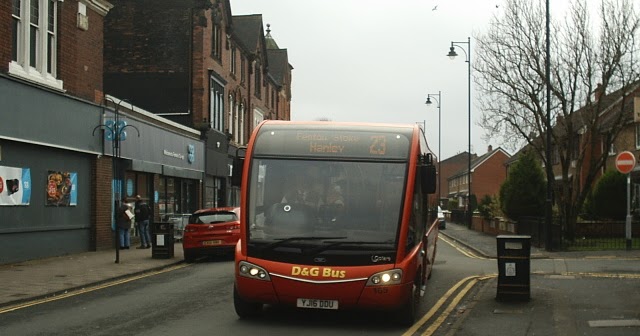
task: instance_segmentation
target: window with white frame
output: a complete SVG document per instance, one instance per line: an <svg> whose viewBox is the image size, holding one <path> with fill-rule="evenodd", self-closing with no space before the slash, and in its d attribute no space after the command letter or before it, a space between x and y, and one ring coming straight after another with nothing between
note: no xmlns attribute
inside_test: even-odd
<svg viewBox="0 0 640 336"><path fill-rule="evenodd" d="M240 73L241 71L240 80L242 84L244 84L246 80L245 81L246 75L246 60L244 56L241 56Z"/></svg>
<svg viewBox="0 0 640 336"><path fill-rule="evenodd" d="M251 129L252 130L256 128L258 124L260 124L264 119L264 112L257 108L255 108L253 114L253 123L254 124L250 125Z"/></svg>
<svg viewBox="0 0 640 336"><path fill-rule="evenodd" d="M42 84L59 89L63 87L62 81L57 79L57 4L59 0L12 0L12 59L9 65L9 73Z"/></svg>
<svg viewBox="0 0 640 336"><path fill-rule="evenodd" d="M212 58L214 58L218 60L221 60L222 54L222 30L219 24L215 22L212 25L212 36L211 34L212 41L212 45L211 54Z"/></svg>
<svg viewBox="0 0 640 336"><path fill-rule="evenodd" d="M240 143L241 139L240 138L240 125L239 127L240 122L240 118L239 116L242 104L236 104L235 108L234 109L234 140L236 143Z"/></svg>
<svg viewBox="0 0 640 336"><path fill-rule="evenodd" d="M637 123L635 129L635 143L636 149L640 149L640 123Z"/></svg>
<svg viewBox="0 0 640 336"><path fill-rule="evenodd" d="M232 46L230 50L230 70L231 74L236 75L236 47L234 46Z"/></svg>
<svg viewBox="0 0 640 336"><path fill-rule="evenodd" d="M254 78L255 82L254 89L254 94L257 98L261 99L262 83L262 73L260 62L256 61L254 69Z"/></svg>
<svg viewBox="0 0 640 336"><path fill-rule="evenodd" d="M224 89L223 85L219 82L213 77L210 77L210 116L211 128L216 130L220 132L224 132Z"/></svg>
<svg viewBox="0 0 640 336"><path fill-rule="evenodd" d="M246 144L244 133L246 128L245 125L245 117L244 119L245 113L245 103L241 103L239 109L239 121L238 125L239 129L239 134L238 143L242 145Z"/></svg>
<svg viewBox="0 0 640 336"><path fill-rule="evenodd" d="M234 140L235 138L235 130L234 126L235 122L235 118L234 113L236 108L235 105L235 100L232 94L230 94L229 97L229 113L228 118L229 122L229 126L227 130L228 133L234 136Z"/></svg>

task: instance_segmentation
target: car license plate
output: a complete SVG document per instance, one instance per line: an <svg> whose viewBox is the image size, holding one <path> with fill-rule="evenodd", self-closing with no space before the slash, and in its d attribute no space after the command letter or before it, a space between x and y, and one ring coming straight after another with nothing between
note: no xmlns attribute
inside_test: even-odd
<svg viewBox="0 0 640 336"><path fill-rule="evenodd" d="M205 245L218 245L222 244L222 240L210 240L208 241L203 241L202 244Z"/></svg>
<svg viewBox="0 0 640 336"><path fill-rule="evenodd" d="M297 307L302 308L328 309L338 309L338 300L325 300L317 299L297 298Z"/></svg>

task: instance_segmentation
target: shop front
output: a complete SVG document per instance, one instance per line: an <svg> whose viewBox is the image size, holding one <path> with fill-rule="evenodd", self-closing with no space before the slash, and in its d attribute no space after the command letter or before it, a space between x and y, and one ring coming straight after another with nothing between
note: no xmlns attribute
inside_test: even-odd
<svg viewBox="0 0 640 336"><path fill-rule="evenodd" d="M200 138L200 132L157 116L123 102L124 109L119 112L119 118L126 121L126 125L130 127L125 140L120 142L120 160L122 168L113 181L112 205L122 194L128 204L133 204L136 196L140 195L143 200L151 206L153 221L171 221L176 223L176 232L179 233L185 219L202 205L201 197L204 174L204 142ZM101 246L108 247L108 239L103 239ZM108 147L104 152L111 154Z"/></svg>
<svg viewBox="0 0 640 336"><path fill-rule="evenodd" d="M0 76L0 99L3 105L0 115L0 264L88 251L95 247L94 202L93 174L101 139L92 136L92 129L86 126L98 123L102 110L100 106L36 87L20 81Z"/></svg>

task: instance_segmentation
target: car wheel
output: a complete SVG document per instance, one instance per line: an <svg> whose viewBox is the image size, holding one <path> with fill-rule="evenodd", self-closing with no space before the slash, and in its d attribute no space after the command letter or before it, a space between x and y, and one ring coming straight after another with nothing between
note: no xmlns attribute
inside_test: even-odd
<svg viewBox="0 0 640 336"><path fill-rule="evenodd" d="M187 251L184 251L184 258L185 262L189 263L193 263L195 261L196 257L195 253Z"/></svg>
<svg viewBox="0 0 640 336"><path fill-rule="evenodd" d="M234 302L234 307L237 314L241 318L252 318L258 316L262 311L262 304L258 303L250 302L245 300L238 294L237 289L234 284L233 296Z"/></svg>

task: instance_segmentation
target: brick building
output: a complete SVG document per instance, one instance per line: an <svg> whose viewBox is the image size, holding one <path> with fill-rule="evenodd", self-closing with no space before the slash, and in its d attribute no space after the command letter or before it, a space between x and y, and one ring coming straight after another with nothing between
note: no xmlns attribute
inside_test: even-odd
<svg viewBox="0 0 640 336"><path fill-rule="evenodd" d="M0 264L114 247L113 210L118 199L132 200L138 193L152 204L155 220L188 214L204 205L238 204L232 191L226 187L236 149L244 145L257 121L256 117L289 119L291 69L284 49L279 49L268 33L263 33L261 16L256 16L256 26L247 27L234 25L228 1L188 1L15 0L0 2L0 99L3 103L0 117L0 186L0 246ZM252 37L257 44L249 44L245 37ZM108 43L118 38L120 43Z"/></svg>
<svg viewBox="0 0 640 336"><path fill-rule="evenodd" d="M450 192L448 180L452 175L459 173L459 171L468 166L468 152L465 151L446 159L439 163L439 183L436 191L436 195L439 195L440 201L444 209L449 209L448 204ZM477 154L471 154L472 160L477 158Z"/></svg>
<svg viewBox="0 0 640 336"><path fill-rule="evenodd" d="M496 197L499 193L500 187L506 178L507 174L506 162L511 156L500 147L495 149L489 146L487 151L484 155L472 159L471 164L471 191L478 201L487 195ZM464 168L453 174L447 179L448 185L448 199L458 199L458 204L460 208L467 208L469 196L468 171L467 165Z"/></svg>
<svg viewBox="0 0 640 336"><path fill-rule="evenodd" d="M105 38L105 89L117 96L126 99L147 110L183 125L200 130L206 143L206 173L204 178L202 198L205 207L239 204L238 188L230 186L230 176L234 158L246 143L252 131L264 119L288 120L290 116L291 72L286 50L279 48L269 33L265 34L261 14L232 16L229 0L192 2L177 0L156 1L152 0L127 1L113 0L114 8L106 19Z"/></svg>

